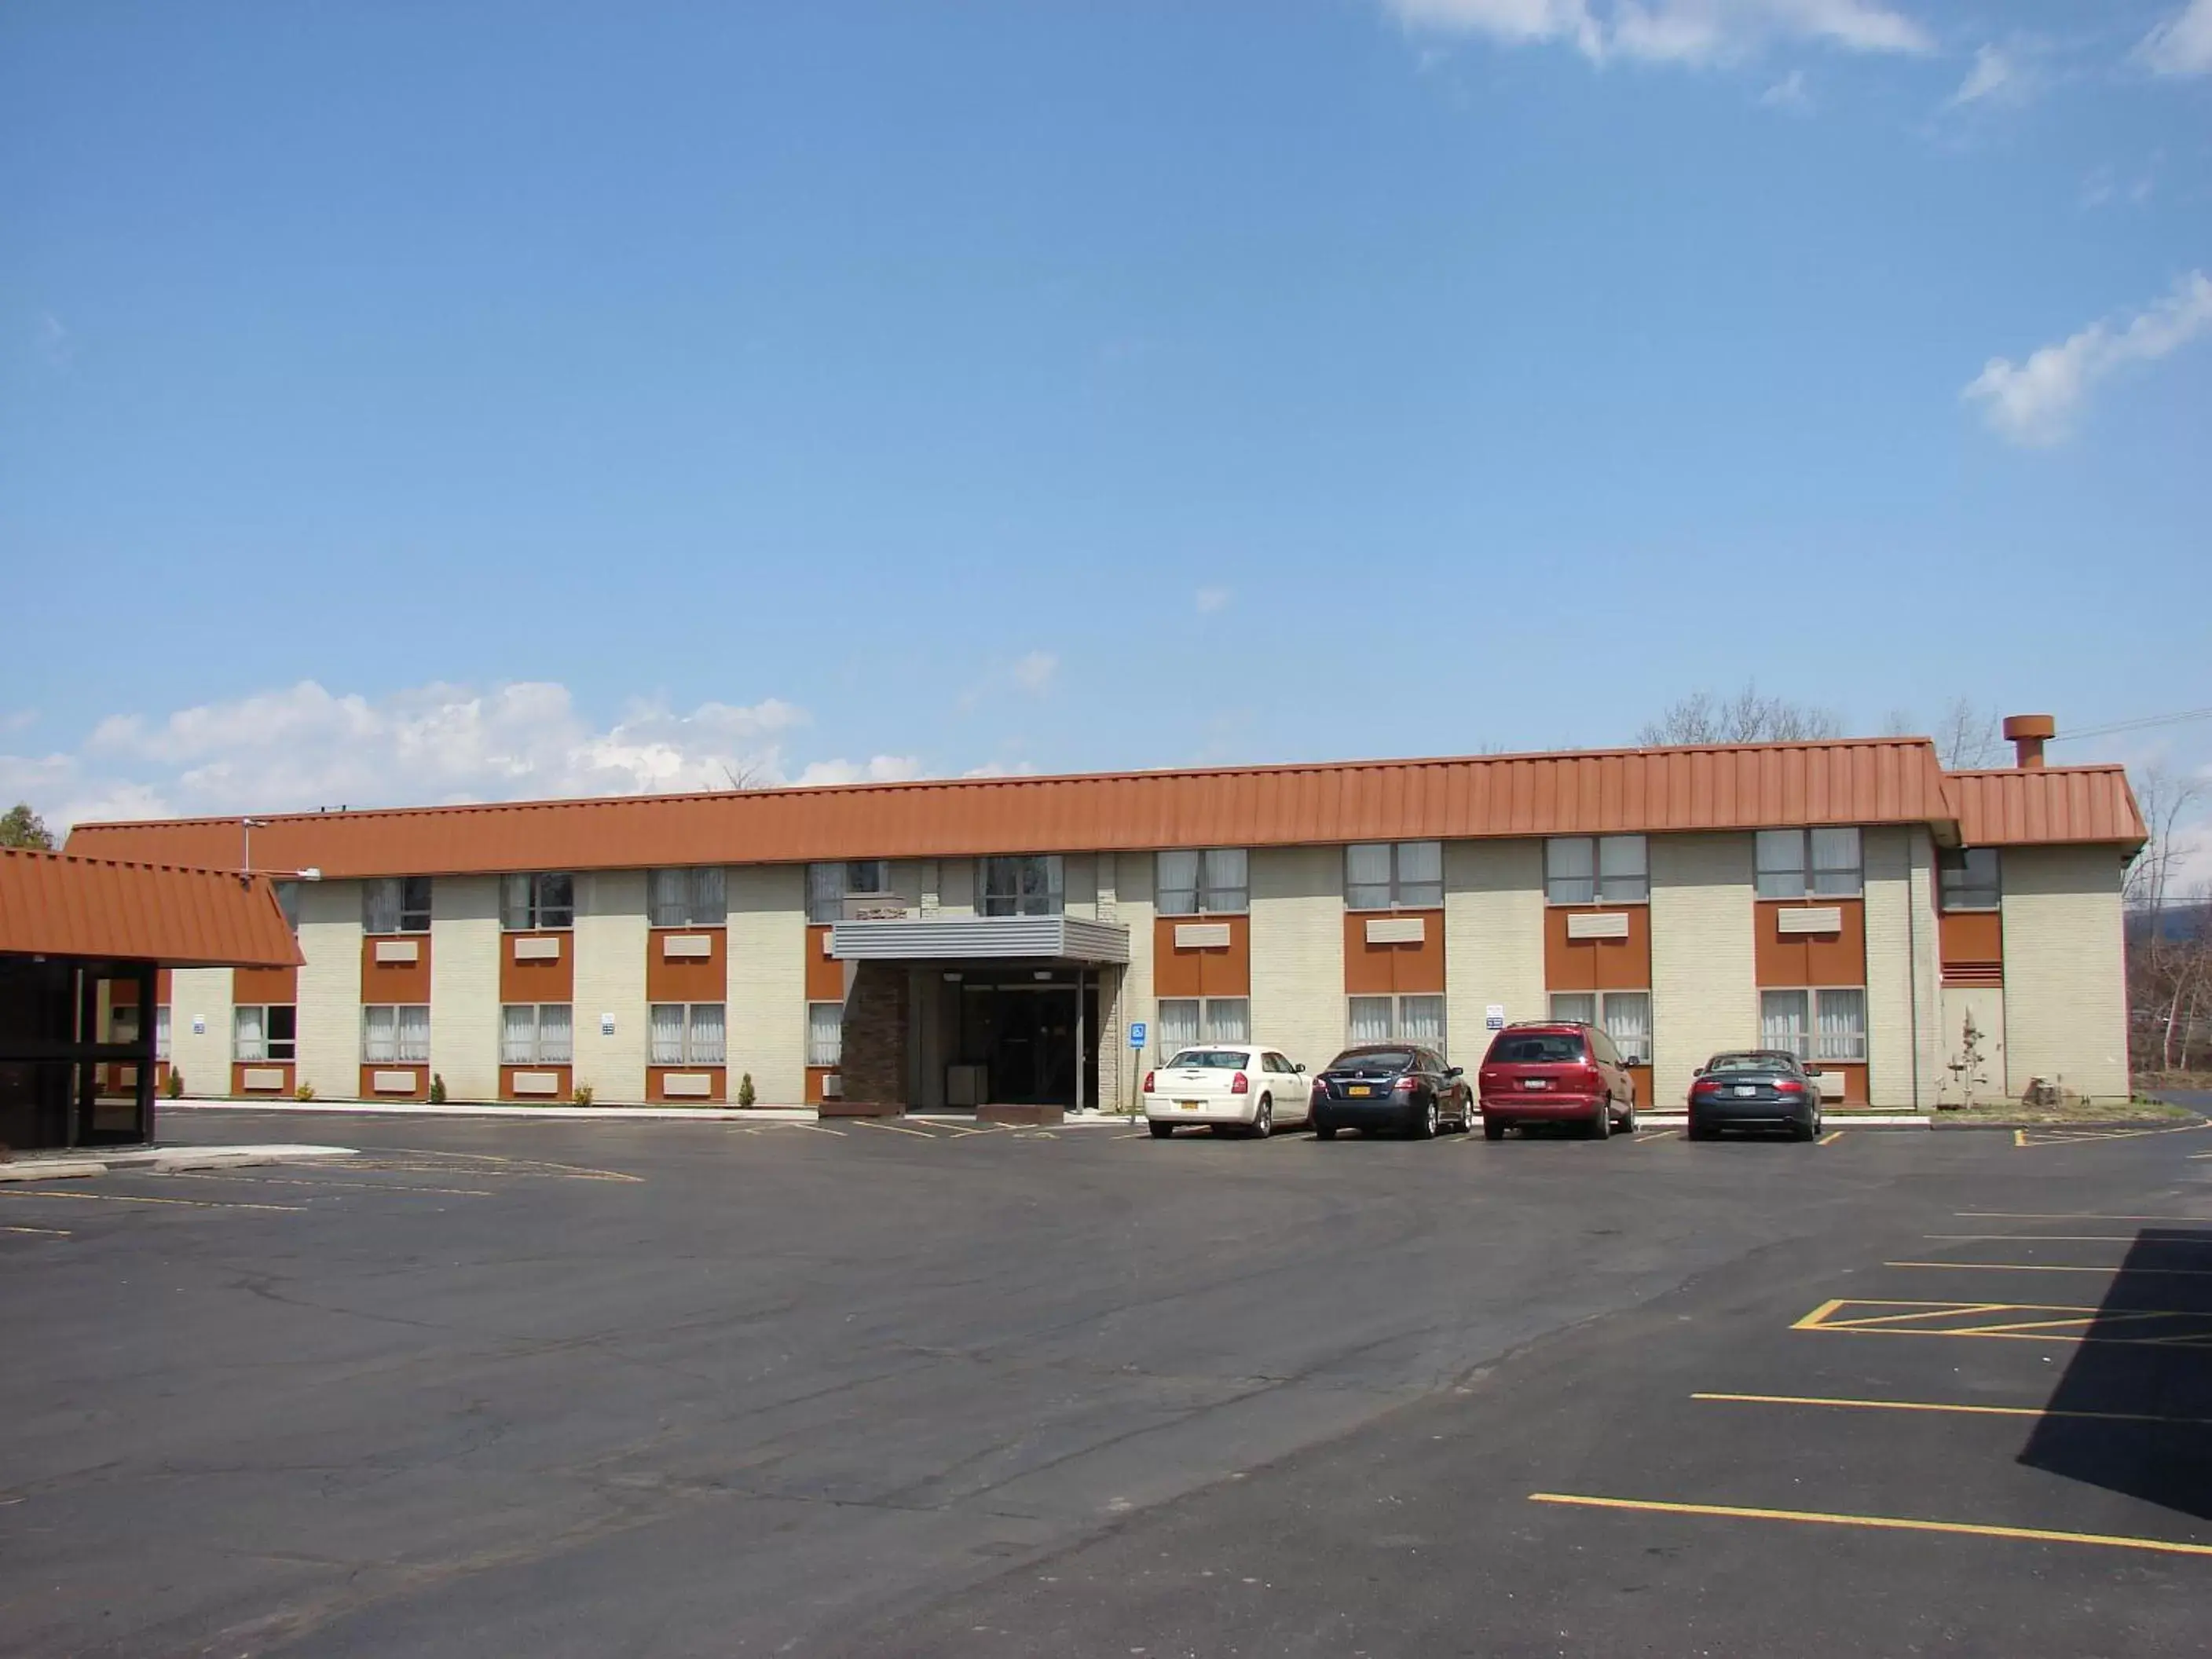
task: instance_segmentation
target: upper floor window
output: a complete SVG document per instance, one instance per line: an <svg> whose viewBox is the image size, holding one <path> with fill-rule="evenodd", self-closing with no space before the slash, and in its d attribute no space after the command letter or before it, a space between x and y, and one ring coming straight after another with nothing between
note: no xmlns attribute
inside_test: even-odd
<svg viewBox="0 0 2212 1659"><path fill-rule="evenodd" d="M1064 912L1064 862L1060 855L1029 855L987 858L980 861L980 911L985 916L1058 915Z"/></svg>
<svg viewBox="0 0 2212 1659"><path fill-rule="evenodd" d="M1813 896L1827 897L1857 896L1863 890L1860 833L1856 827L1826 827L1807 830L1759 830L1756 838L1756 894L1759 898L1790 900Z"/></svg>
<svg viewBox="0 0 2212 1659"><path fill-rule="evenodd" d="M1157 908L1159 915L1171 916L1205 915L1243 914L1249 910L1249 859L1245 848L1166 850L1158 854Z"/></svg>
<svg viewBox="0 0 2212 1659"><path fill-rule="evenodd" d="M1941 906L1944 911L1996 910L2000 908L2002 890L1999 851L1994 848L1943 849L1939 862Z"/></svg>
<svg viewBox="0 0 2212 1659"><path fill-rule="evenodd" d="M810 864L808 873L808 921L817 924L830 924L842 920L846 898L887 896L892 892L889 860L876 859Z"/></svg>
<svg viewBox="0 0 2212 1659"><path fill-rule="evenodd" d="M1346 903L1353 910L1442 907L1443 900L1442 846L1438 841L1352 844L1346 848Z"/></svg>
<svg viewBox="0 0 2212 1659"><path fill-rule="evenodd" d="M289 928L296 934L300 923L300 883L296 881L279 881L274 884L275 896Z"/></svg>
<svg viewBox="0 0 2212 1659"><path fill-rule="evenodd" d="M1604 836L1553 837L1546 842L1546 893L1548 904L1640 903L1649 901L1647 839L1640 834Z"/></svg>
<svg viewBox="0 0 2212 1659"><path fill-rule="evenodd" d="M363 930L371 935L428 932L431 925L431 879L427 877L399 877L373 879L364 882L362 889Z"/></svg>
<svg viewBox="0 0 2212 1659"><path fill-rule="evenodd" d="M501 878L501 927L507 931L568 929L574 926L574 877L563 872L507 875Z"/></svg>
<svg viewBox="0 0 2212 1659"><path fill-rule="evenodd" d="M655 928L721 926L726 921L726 873L721 866L655 870L650 872L648 884L648 922Z"/></svg>

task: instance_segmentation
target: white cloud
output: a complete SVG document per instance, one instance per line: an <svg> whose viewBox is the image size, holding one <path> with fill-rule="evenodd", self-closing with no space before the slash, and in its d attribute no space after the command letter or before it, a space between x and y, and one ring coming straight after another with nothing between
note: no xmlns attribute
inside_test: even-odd
<svg viewBox="0 0 2212 1659"><path fill-rule="evenodd" d="M1016 686L1030 694L1042 694L1049 688L1059 667L1059 659L1054 653L1040 650L1029 653L1016 661L1009 671Z"/></svg>
<svg viewBox="0 0 2212 1659"><path fill-rule="evenodd" d="M2153 29L2138 47L2141 56L2156 73L2171 76L2195 76L2212 74L2212 0L2190 0L2190 3Z"/></svg>
<svg viewBox="0 0 2212 1659"><path fill-rule="evenodd" d="M1225 586L1210 586L1199 588L1195 595L1196 611L1202 615L1216 613L1225 608L1232 597L1231 590Z"/></svg>
<svg viewBox="0 0 2212 1659"><path fill-rule="evenodd" d="M2044 447L2065 439L2079 407L2094 385L2129 365L2160 360L2212 327L2212 280L2197 270L2179 282L2172 292L2115 328L2101 319L2059 343L2042 347L2019 365L2006 358L1993 358L1960 394L1965 400L1980 404L1986 421L2001 435L2016 443Z"/></svg>
<svg viewBox="0 0 2212 1659"><path fill-rule="evenodd" d="M711 702L679 714L659 702L638 701L605 725L587 720L560 684L518 683L483 690L436 684L376 697L334 694L311 680L287 688L182 709L156 719L120 714L101 721L79 750L31 757L0 754L0 796L31 800L56 827L82 820L507 799L625 794L727 788L733 775L763 785L893 780L921 775L919 758L881 754L861 763L827 757L793 767L784 745L809 721L805 710L776 698L743 707Z"/></svg>
<svg viewBox="0 0 2212 1659"><path fill-rule="evenodd" d="M1565 44L1595 63L1616 57L1649 61L1701 64L1739 60L1775 40L1808 40L1863 52L1923 53L1934 50L1934 41L1920 24L1879 0L1382 0L1389 10L1411 27L1483 35L1507 45Z"/></svg>
<svg viewBox="0 0 2212 1659"><path fill-rule="evenodd" d="M1033 763L1027 762L1003 762L993 761L965 770L960 775L966 779L984 779L1033 775L1037 769Z"/></svg>
<svg viewBox="0 0 2212 1659"><path fill-rule="evenodd" d="M1812 101L1806 89L1804 75L1802 70L1793 70L1785 77L1767 88L1758 100L1764 106L1784 109L1796 112L1810 112Z"/></svg>
<svg viewBox="0 0 2212 1659"><path fill-rule="evenodd" d="M1977 50L1973 64L1948 102L1953 108L2002 95L2007 100L2018 98L2025 87L2014 62L2002 50L1986 44Z"/></svg>

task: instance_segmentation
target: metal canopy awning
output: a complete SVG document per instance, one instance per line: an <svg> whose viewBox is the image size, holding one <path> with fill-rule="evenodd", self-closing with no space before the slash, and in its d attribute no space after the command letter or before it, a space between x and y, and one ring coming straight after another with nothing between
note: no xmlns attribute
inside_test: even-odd
<svg viewBox="0 0 2212 1659"><path fill-rule="evenodd" d="M1127 926L1067 916L976 917L848 921L833 924L828 952L835 959L858 961L1006 960L1013 961L1056 961L1089 965L1127 963L1131 957Z"/></svg>

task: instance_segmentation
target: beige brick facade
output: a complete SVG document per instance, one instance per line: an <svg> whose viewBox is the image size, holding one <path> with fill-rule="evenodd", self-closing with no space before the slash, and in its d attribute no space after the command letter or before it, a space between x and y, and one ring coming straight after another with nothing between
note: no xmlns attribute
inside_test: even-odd
<svg viewBox="0 0 2212 1659"><path fill-rule="evenodd" d="M1933 847L1925 830L1918 827L1879 826L1863 831L1869 1099L1873 1106L1926 1109L1935 1103L1940 1085L1943 1057L1938 936L1930 886Z"/></svg>
<svg viewBox="0 0 2212 1659"><path fill-rule="evenodd" d="M439 877L432 883L431 1067L434 1076L443 1077L450 1101L489 1102L499 1098L500 952L499 882L495 876Z"/></svg>
<svg viewBox="0 0 2212 1659"><path fill-rule="evenodd" d="M1470 1069L1478 1065L1487 1047L1486 1010L1502 1005L1508 1022L1548 1017L1545 967L1543 842L1534 840L1449 842L1444 848L1447 1014L1447 1043L1454 1063Z"/></svg>
<svg viewBox="0 0 2212 1659"><path fill-rule="evenodd" d="M1654 1105L1661 1110L1679 1109L1686 1101L1695 1068L1717 1050L1756 1043L1760 1031L1754 965L1754 839L1747 832L1654 836L1649 841L1654 1059Z"/></svg>
<svg viewBox="0 0 2212 1659"><path fill-rule="evenodd" d="M1291 1059L1318 1071L1343 1045L1347 1022L1343 954L1343 850L1335 845L1255 849L1249 854L1251 964L1251 1034L1255 1041L1279 1047Z"/></svg>
<svg viewBox="0 0 2212 1659"><path fill-rule="evenodd" d="M575 952L573 994L574 1084L590 1087L596 1104L644 1102L649 1024L646 992L648 939L646 872L602 872L575 878L576 909L572 944ZM606 1035L603 1021L611 1016L613 1032Z"/></svg>
<svg viewBox="0 0 2212 1659"><path fill-rule="evenodd" d="M1966 1104L1968 1091L1964 1048L1966 1022L1970 1014L1977 1029L1980 1063L1972 1066L1972 1096L1977 1103L2012 1097L2008 1076L2004 1036L2004 991L1997 987L1951 987L1942 988L1939 1036L1942 1063L1935 1100L1941 1105L1957 1106Z"/></svg>
<svg viewBox="0 0 2212 1659"><path fill-rule="evenodd" d="M177 969L171 978L171 1066L183 1076L185 1095L192 1097L222 1098L230 1093L234 1000L232 969Z"/></svg>
<svg viewBox="0 0 2212 1659"><path fill-rule="evenodd" d="M807 944L805 866L732 866L727 877L727 1054L732 1098L741 1075L750 1073L761 1105L793 1105L805 1100L805 954Z"/></svg>
<svg viewBox="0 0 2212 1659"><path fill-rule="evenodd" d="M2124 1098L2129 1091L2121 892L2124 863L2117 849L2095 847L2014 847L2004 851L2002 876L2008 1083L2016 1094L2037 1077L2092 1098Z"/></svg>
<svg viewBox="0 0 2212 1659"><path fill-rule="evenodd" d="M361 1033L362 884L351 881L301 883L298 891L298 939L304 961L297 977L295 1079L323 1098L351 1098L360 1092Z"/></svg>

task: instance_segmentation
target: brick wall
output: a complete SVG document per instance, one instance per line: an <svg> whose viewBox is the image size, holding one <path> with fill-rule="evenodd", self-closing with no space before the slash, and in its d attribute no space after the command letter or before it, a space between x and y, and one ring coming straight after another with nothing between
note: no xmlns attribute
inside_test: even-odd
<svg viewBox="0 0 2212 1659"><path fill-rule="evenodd" d="M436 877L432 887L431 1013L431 1069L445 1079L450 1101L488 1102L499 1098L500 985L501 933L497 877Z"/></svg>
<svg viewBox="0 0 2212 1659"><path fill-rule="evenodd" d="M1755 1045L1760 1032L1755 975L1754 840L1749 833L1656 835L1649 840L1654 1054L1653 1104L1662 1109L1678 1109L1686 1103L1694 1070L1717 1050Z"/></svg>
<svg viewBox="0 0 2212 1659"><path fill-rule="evenodd" d="M297 979L297 1082L309 1085L323 1098L350 1098L360 1093L361 1019L362 887L356 881L301 883L298 937L304 961Z"/></svg>
<svg viewBox="0 0 2212 1659"><path fill-rule="evenodd" d="M646 1068L649 1032L646 982L649 934L647 918L647 872L597 872L578 876L574 936L575 956L573 1000L574 1084L592 1087L596 1103L641 1103L646 1098ZM602 1015L614 1015L614 1032L603 1033Z"/></svg>
<svg viewBox="0 0 2212 1659"><path fill-rule="evenodd" d="M884 1105L908 1105L909 972L905 963L865 961L858 963L844 1006L841 1072L845 1101Z"/></svg>
<svg viewBox="0 0 2212 1659"><path fill-rule="evenodd" d="M2124 1098L2130 1088L2121 897L2124 862L2117 849L2094 846L2005 848L2002 864L2007 1082L2016 1094L2037 1076L2086 1097Z"/></svg>
<svg viewBox="0 0 2212 1659"><path fill-rule="evenodd" d="M1343 850L1336 845L1253 849L1249 856L1251 908L1251 1037L1317 1071L1343 1046L1348 1016L1344 974ZM1144 933L1149 936L1152 919L1146 915Z"/></svg>
<svg viewBox="0 0 2212 1659"><path fill-rule="evenodd" d="M1453 1062L1472 1069L1487 1049L1486 1008L1503 1005L1509 1022L1548 1018L1545 965L1545 915L1542 842L1534 840L1449 842L1444 848L1447 1048Z"/></svg>

